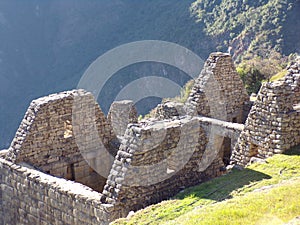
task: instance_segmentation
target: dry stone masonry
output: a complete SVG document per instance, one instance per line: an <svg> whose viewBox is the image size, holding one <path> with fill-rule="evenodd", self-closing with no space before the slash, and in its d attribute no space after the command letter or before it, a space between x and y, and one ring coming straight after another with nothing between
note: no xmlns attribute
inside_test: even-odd
<svg viewBox="0 0 300 225"><path fill-rule="evenodd" d="M221 168L224 166L220 153L209 165L205 171L199 171L199 166L200 160L206 147L207 137L199 122L196 118L184 118L186 119L165 121L147 124L132 125L126 132L124 141L121 145L112 168L109 178L103 192L103 202L111 204L115 204L124 209L124 215L131 210L136 210L151 204L156 203L174 195L184 188L191 186L222 174Z"/></svg>
<svg viewBox="0 0 300 225"><path fill-rule="evenodd" d="M25 162L38 168L44 172L55 176L77 181L91 187L96 190L101 191L107 179L102 177L95 171L91 168L83 154L78 147L79 143L91 155L98 152L97 143L93 143L95 135L99 136L104 144L105 149L109 149L112 153L116 153L118 146L118 141L104 115L91 94L80 90L75 90L52 95L32 101L11 144L6 159L15 163ZM94 123L98 126L97 133L90 133L84 127ZM86 117L86 112L91 109L94 109L95 115L95 122ZM100 156L95 155L89 160L98 161L102 161ZM74 134L78 129L84 137L82 138L78 135ZM75 99L81 104L74 104ZM74 118L78 125L72 122ZM111 165L108 164L109 170Z"/></svg>
<svg viewBox="0 0 300 225"><path fill-rule="evenodd" d="M249 102L249 97L238 74L237 73L230 55L228 54L217 52L219 53L212 53L206 62L202 71L197 79L186 104L186 110L189 115L199 115L216 118L222 120L230 122L237 122L241 123L245 120L244 115L244 110Z"/></svg>
<svg viewBox="0 0 300 225"><path fill-rule="evenodd" d="M110 108L108 115L108 120L112 126L114 131L116 135L120 136L124 136L126 130L129 123L137 123L138 119L137 115L137 111L134 105L134 101L124 100L122 101L117 101L113 102Z"/></svg>
<svg viewBox="0 0 300 225"><path fill-rule="evenodd" d="M175 102L164 102L166 103L158 104L158 105L154 110L154 117L160 120L166 119L170 119L174 117L184 116L186 114L184 109L184 105L183 103Z"/></svg>
<svg viewBox="0 0 300 225"><path fill-rule="evenodd" d="M4 225L21 224L39 224L43 225L52 224L107 224L113 218L115 211L113 205L103 204L100 201L102 195L98 192L94 191L86 186L76 182L52 176L39 171L36 169L32 169L24 165L15 164L0 157L0 176L1 180L0 199L0 213L1 223Z"/></svg>
<svg viewBox="0 0 300 225"><path fill-rule="evenodd" d="M232 155L232 164L236 164L244 166L248 163L252 157L265 158L277 153L281 153L300 143L300 111L297 107L300 102L299 87L300 74L299 65L294 64L289 67L288 73L284 79L273 83L264 83L258 94L257 99L249 114L245 127L239 138L238 143Z"/></svg>
<svg viewBox="0 0 300 225"><path fill-rule="evenodd" d="M138 122L135 108L132 101L122 101L112 103L107 119L91 93L81 90L74 90L48 96L32 101L8 150L0 152L0 214L3 224L106 224L120 217L124 217L132 210L137 210L146 206L169 198L185 188L218 176L226 172L225 168L229 163L244 166L254 157L264 158L283 151L300 143L299 92L299 64L294 64L290 66L288 75L280 82L264 84L261 89L247 119L246 124L242 124L249 110L250 102L242 83L236 72L230 56L223 53L211 53L185 104L170 102L161 104L156 108L154 118Z"/></svg>
<svg viewBox="0 0 300 225"><path fill-rule="evenodd" d="M183 103L173 102L164 102L166 103L159 104L154 110L154 117L161 120L164 119L170 119L174 117L177 117L185 115L186 113L184 109L184 105Z"/></svg>

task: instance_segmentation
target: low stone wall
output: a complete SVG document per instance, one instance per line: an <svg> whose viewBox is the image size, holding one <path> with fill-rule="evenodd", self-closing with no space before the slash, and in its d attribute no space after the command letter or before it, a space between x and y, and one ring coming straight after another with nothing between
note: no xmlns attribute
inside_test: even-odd
<svg viewBox="0 0 300 225"><path fill-rule="evenodd" d="M18 225L29 224L76 224L80 225L85 224L107 224L112 220L118 218L119 212L111 205L100 203L101 194L81 184L52 176L27 167L14 164L0 157L0 180L1 184L0 193L0 212L1 224L5 225L20 224Z"/></svg>
<svg viewBox="0 0 300 225"><path fill-rule="evenodd" d="M177 117L186 115L186 113L184 109L184 105L183 103L173 102L168 102L160 104L154 109L155 113L154 117L157 119L161 120L166 119L170 119L174 117Z"/></svg>
<svg viewBox="0 0 300 225"><path fill-rule="evenodd" d="M117 155L103 192L103 203L115 204L124 210L123 215L126 215L129 211L139 209L151 204L156 203L173 196L181 190L185 188L202 182L222 174L221 169L224 165L218 151L212 161L202 170L198 169L206 148L207 140L206 134L201 127L199 121L195 118L185 118L185 119L169 121L161 121L143 125L139 124L130 126L127 130Z"/></svg>
<svg viewBox="0 0 300 225"><path fill-rule="evenodd" d="M230 164L230 158L240 135L244 128L244 125L242 124L227 122L206 117L200 117L196 117L199 122L200 122L200 125L204 130L206 134L209 134L209 140L210 140L207 146L208 149L210 145L212 149L219 149L220 153L220 157L222 158L225 165L226 166ZM207 155L210 157L212 156Z"/></svg>
<svg viewBox="0 0 300 225"><path fill-rule="evenodd" d="M244 124L233 123L229 122L221 121L216 119L205 117L197 116L199 117L194 117L200 122L200 126L208 133L213 125L215 127L214 132L215 135L218 135L223 137L227 137L237 141L237 140L244 128Z"/></svg>
<svg viewBox="0 0 300 225"><path fill-rule="evenodd" d="M239 139L231 158L232 164L236 164L244 166L250 161L251 157L265 158L277 153L281 153L300 143L300 111L294 110L294 105L300 101L297 91L300 85L299 82L300 75L299 70L294 69L289 71L289 73L283 80L271 83L265 83L261 88L256 101L250 112L243 131ZM294 75L291 71L296 73Z"/></svg>

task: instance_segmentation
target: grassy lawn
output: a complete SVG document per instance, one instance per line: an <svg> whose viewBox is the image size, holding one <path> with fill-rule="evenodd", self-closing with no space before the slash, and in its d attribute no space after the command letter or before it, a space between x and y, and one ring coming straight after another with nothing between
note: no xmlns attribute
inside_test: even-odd
<svg viewBox="0 0 300 225"><path fill-rule="evenodd" d="M292 219L300 214L300 147L291 150L285 154L276 155L263 164L254 164L241 171L234 170L228 174L212 180L191 188L187 189L175 196L172 200L164 201L158 204L150 206L143 210L136 212L134 216L129 219L122 219L118 220L113 224L282 224Z"/></svg>

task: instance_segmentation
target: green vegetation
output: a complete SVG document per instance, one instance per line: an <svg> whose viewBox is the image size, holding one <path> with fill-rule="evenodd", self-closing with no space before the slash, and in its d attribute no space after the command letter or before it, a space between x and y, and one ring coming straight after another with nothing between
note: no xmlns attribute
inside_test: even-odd
<svg viewBox="0 0 300 225"><path fill-rule="evenodd" d="M244 85L248 93L249 94L258 92L261 86L262 82L265 78L263 74L256 68L252 65L247 64L249 63L243 62L245 63L241 63L237 68L237 71L244 83Z"/></svg>
<svg viewBox="0 0 300 225"><path fill-rule="evenodd" d="M255 1L243 0L196 0L190 7L191 14L195 17L199 25L204 28L205 33L216 41L217 50L222 51L226 51L232 47L234 61L238 63L237 70L241 77L249 94L258 92L262 82L267 80L274 81L284 76L284 69L291 57L283 56L295 53L300 46L291 39L297 34L295 27L299 26L300 20L299 13L300 5L300 1L296 0L259 0Z"/></svg>
<svg viewBox="0 0 300 225"><path fill-rule="evenodd" d="M276 78L284 76L284 68L287 66L289 58L287 57L283 57L278 53L273 51L269 58L254 57L254 58L242 61L237 67L237 71L244 83L246 89L249 94L258 92L260 88L263 81L266 80L274 81ZM273 75L277 76L273 78Z"/></svg>
<svg viewBox="0 0 300 225"><path fill-rule="evenodd" d="M183 191L176 196L172 200L164 201L158 204L150 206L145 209L138 212L129 219L121 219L114 222L114 224L281 224L292 219L300 214L300 146L289 151L285 154L275 155L274 157L267 159L266 163L260 164L253 164L243 170L234 170L228 174Z"/></svg>
<svg viewBox="0 0 300 225"><path fill-rule="evenodd" d="M192 5L190 9L192 13L197 19L200 24L204 23L206 33L211 36L220 39L220 43L219 49L225 51L229 46L238 47L234 46L243 43L241 54L244 56L259 56L267 59L273 50L282 53L283 51L284 40L285 36L283 31L283 27L290 11L299 5L299 1L295 0L259 0L255 1L245 0L196 0Z"/></svg>
<svg viewBox="0 0 300 225"><path fill-rule="evenodd" d="M271 82L276 81L281 79L286 75L288 71L285 69L283 69L283 70L279 72L270 78L270 80Z"/></svg>
<svg viewBox="0 0 300 225"><path fill-rule="evenodd" d="M167 224L222 224L237 224L235 225L244 224L282 224L290 220L299 215L299 211L300 203L299 199L300 193L300 180L299 178L286 183L284 182L279 186L266 191L260 191L248 194L248 195L230 200L206 207L205 210L199 209L194 210L174 220Z"/></svg>
<svg viewBox="0 0 300 225"><path fill-rule="evenodd" d="M188 48L205 60L210 53L217 50L227 51L228 47L233 47L234 60L239 63L244 59L248 60L257 56L268 59L271 50L287 55L292 53L299 52L300 46L299 38L300 34L300 0L187 0L183 1L161 0L138 1L134 0L126 1L112 0L110 1L81 1L62 3L58 1L39 1L39 7L40 11L37 20L36 7L36 1L23 1L17 4L7 3L1 5L0 34L3 45L0 51L1 64L0 71L0 81L2 85L0 103L3 109L0 115L0 148L7 148L12 140L27 107L31 100L40 96L69 89L75 88L88 65L105 52L122 44L142 40L160 40L173 42ZM179 71L166 65L160 66L148 62L150 67L143 64L132 65L119 71L106 84L98 100L103 111L107 113L111 104L115 97L127 84L136 79L153 74L160 75L182 84L181 76ZM35 39L32 34L39 34ZM174 78L178 73L180 77Z"/></svg>
<svg viewBox="0 0 300 225"><path fill-rule="evenodd" d="M161 101L163 102L171 101L175 102L184 103L186 102L193 87L195 82L195 80L191 80L187 82L180 91L180 96L177 96L173 98L166 98Z"/></svg>

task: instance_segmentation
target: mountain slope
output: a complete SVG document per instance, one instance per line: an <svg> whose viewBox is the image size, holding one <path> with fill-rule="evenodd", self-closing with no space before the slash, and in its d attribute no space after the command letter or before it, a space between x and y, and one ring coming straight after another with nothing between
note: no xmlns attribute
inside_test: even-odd
<svg viewBox="0 0 300 225"><path fill-rule="evenodd" d="M292 33L299 34L297 30L299 27L300 15L299 13L300 1L296 0L260 0L256 1L240 0L197 0L192 4L191 9L192 13L197 19L199 23L204 23L206 33L212 37L216 37L220 40L220 44L219 48L225 50L229 48L236 58L250 54L250 57L257 55L266 58L274 51L280 52L286 54L294 53L300 50L300 46L299 42L296 43L291 41L297 37Z"/></svg>

